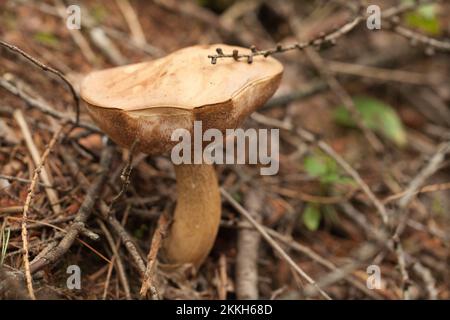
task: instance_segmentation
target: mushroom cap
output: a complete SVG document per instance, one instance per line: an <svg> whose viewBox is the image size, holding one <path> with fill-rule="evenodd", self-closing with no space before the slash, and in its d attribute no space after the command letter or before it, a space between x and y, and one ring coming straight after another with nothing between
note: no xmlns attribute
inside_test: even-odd
<svg viewBox="0 0 450 320"><path fill-rule="evenodd" d="M220 59L213 65L208 57L218 46L226 52L238 51L248 53L249 49L221 44L188 47L156 60L112 68L93 72L85 77L81 85L81 97L86 102L89 113L102 130L121 146L128 148L137 140L136 150L149 154L162 154L170 150L179 141L171 141L172 132L176 129L185 129L192 133L195 121L202 121L202 127L204 131L211 128L219 129L224 133L226 129L233 129L239 126L248 115L261 106L274 94L280 82L283 69L282 65L275 58L258 56L254 57L252 64L248 64L246 60Z"/></svg>

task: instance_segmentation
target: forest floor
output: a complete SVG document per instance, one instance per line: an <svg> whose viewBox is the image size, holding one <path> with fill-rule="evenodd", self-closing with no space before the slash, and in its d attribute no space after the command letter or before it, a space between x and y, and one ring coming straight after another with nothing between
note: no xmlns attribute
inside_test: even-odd
<svg viewBox="0 0 450 320"><path fill-rule="evenodd" d="M202 1L203 7L193 1L78 1L82 8L82 30L70 30L65 27L65 3L58 1L0 0L0 40L18 47L37 60L62 72L77 90L83 76L93 70L158 58L177 49L196 44L226 43L263 49L314 39L320 41L319 50L293 50L274 55L286 68L279 90L269 102L245 122L244 128L280 128L280 170L276 176L261 176L257 165L217 165L220 185L231 198L223 197L222 222L214 248L202 267L196 272L190 267L168 271L161 262L154 265L148 299L235 299L254 294L264 299L450 299L450 56L449 41L436 39L450 39L450 5L445 2L402 11L383 21L382 30L369 30L364 19L352 25L363 11L356 1L280 1ZM107 146L103 135L97 130L82 104L80 125L70 132L65 122L75 119L74 98L63 81L12 50L0 45L0 268L0 297L28 298L33 290L37 298L72 299L139 299L148 253L162 212L170 213L176 201L174 173L169 157L131 156L128 151L115 145ZM247 223L239 204L249 211L266 230L265 237ZM73 290L68 287L71 265L81 269L81 288ZM409 1L376 1L385 13ZM245 234L256 242L256 254L241 254L249 246L240 238ZM255 265L247 282L235 276L247 265ZM45 153L49 154L39 174L35 173ZM352 30L344 35L334 31L350 25ZM25 279L32 274L32 289ZM329 34L337 36L330 41L324 40ZM31 263L31 269L24 262L24 255Z"/></svg>

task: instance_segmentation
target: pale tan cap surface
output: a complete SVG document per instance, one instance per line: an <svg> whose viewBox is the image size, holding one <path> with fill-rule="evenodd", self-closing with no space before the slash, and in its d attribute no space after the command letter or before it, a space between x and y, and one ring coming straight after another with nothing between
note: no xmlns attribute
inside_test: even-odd
<svg viewBox="0 0 450 320"><path fill-rule="evenodd" d="M172 107L184 109L191 109L224 102L230 99L246 87L256 82L271 78L281 73L283 69L281 64L273 58L255 57L253 64L249 64L244 60L237 62L232 59L218 59L217 64L212 65L208 56L215 53L215 49L220 46L225 52L231 53L233 49L237 49L241 52L248 52L248 49L219 44L189 47L177 51L163 58L152 61L118 67L92 73L86 77L81 86L81 94L84 100L93 105L108 108L116 108L128 111L159 107Z"/></svg>
<svg viewBox="0 0 450 320"><path fill-rule="evenodd" d="M239 126L248 115L263 104L271 97L278 87L283 70L282 65L272 57L255 56L252 64L248 64L245 59L237 62L230 58L218 59L214 66L207 56L215 53L215 49L219 47L230 54L235 48L241 53L248 53L248 49L220 44L188 47L156 60L93 72L84 79L81 85L81 96L87 104L89 113L103 131L109 135L116 143L129 148L135 140L139 139L137 149L148 154L159 154L170 150L177 142L170 141L171 135L174 129L182 128L192 132L194 120L202 121L203 129L216 128L222 131Z"/></svg>

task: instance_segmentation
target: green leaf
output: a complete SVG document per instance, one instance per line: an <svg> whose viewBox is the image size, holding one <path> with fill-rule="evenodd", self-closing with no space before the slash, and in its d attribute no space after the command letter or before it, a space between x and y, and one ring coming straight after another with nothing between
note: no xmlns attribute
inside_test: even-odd
<svg viewBox="0 0 450 320"><path fill-rule="evenodd" d="M359 96L361 97L354 97L354 102L357 109L360 113L364 124L369 128L381 134L392 141L396 144L401 147L407 143L405 130L399 117L393 108L374 98ZM337 123L346 126L356 127L356 126L350 114L345 107L341 106L336 109L334 116Z"/></svg>
<svg viewBox="0 0 450 320"><path fill-rule="evenodd" d="M320 210L319 205L311 203L306 206L306 207L303 213L302 217L304 225L306 226L308 230L312 231L316 231L318 228L320 224L321 218L321 214Z"/></svg>
<svg viewBox="0 0 450 320"><path fill-rule="evenodd" d="M100 24L103 22L108 15L109 14L105 7L99 4L97 4L91 9L91 13L96 22Z"/></svg>
<svg viewBox="0 0 450 320"><path fill-rule="evenodd" d="M330 184L336 183L343 184L350 184L353 180L349 178L342 176L340 172L339 168L335 160L328 156L321 153L316 153L309 156L305 157L304 162L304 169L310 176L318 178L320 182L325 185Z"/></svg>
<svg viewBox="0 0 450 320"><path fill-rule="evenodd" d="M420 6L414 11L410 12L405 15L405 22L407 26L418 29L422 31L431 35L437 35L441 32L438 18L437 13L438 9L436 4L427 4ZM412 0L403 0L403 2L412 2Z"/></svg>
<svg viewBox="0 0 450 320"><path fill-rule="evenodd" d="M59 44L59 40L58 39L54 34L47 32L37 32L33 37L34 39L42 44L52 46L56 46Z"/></svg>
<svg viewBox="0 0 450 320"><path fill-rule="evenodd" d="M316 155L310 155L312 156L307 156L304 160L304 167L306 172L310 175L314 177L319 177L324 176L327 172L328 171L327 164L324 158Z"/></svg>

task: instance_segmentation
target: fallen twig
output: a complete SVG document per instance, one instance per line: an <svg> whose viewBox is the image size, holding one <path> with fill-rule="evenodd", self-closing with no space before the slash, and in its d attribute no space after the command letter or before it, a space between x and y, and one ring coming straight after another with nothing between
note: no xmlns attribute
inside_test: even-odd
<svg viewBox="0 0 450 320"><path fill-rule="evenodd" d="M45 256L40 257L33 262L30 267L31 273L34 273L40 270L44 267L55 262L63 255L67 252L79 234L85 227L85 223L90 216L94 205L102 190L108 177L110 164L111 166L114 147L110 145L106 145L103 150L100 162L100 167L98 171L98 174L89 188L85 198L77 213L77 215L73 222L68 229L62 240L59 242L58 246L49 251Z"/></svg>
<svg viewBox="0 0 450 320"><path fill-rule="evenodd" d="M149 288L153 287L153 280L155 268L157 260L157 255L162 243L162 241L166 235L169 225L169 221L164 213L162 214L158 220L158 224L153 236L149 252L147 258L147 265L144 278L142 284L140 291L141 297L146 297Z"/></svg>
<svg viewBox="0 0 450 320"><path fill-rule="evenodd" d="M0 40L0 45L5 47L12 51L17 53L24 57L31 62L45 71L53 74L60 78L68 87L72 95L75 102L75 108L76 114L74 122L75 125L78 125L79 121L80 111L80 107L79 98L77 94L75 89L69 80L59 71L55 69L44 64L38 60L17 47L4 41Z"/></svg>
<svg viewBox="0 0 450 320"><path fill-rule="evenodd" d="M61 126L59 130L54 134L48 146L40 158L39 162L34 172L33 176L25 202L23 209L22 218L22 235L23 248L24 252L23 257L26 281L27 285L28 293L31 299L35 300L36 298L33 288L31 272L30 264L29 260L28 239L27 222L28 214L28 210L34 194L34 191L38 178L46 160L50 152L57 141L65 126Z"/></svg>
<svg viewBox="0 0 450 320"><path fill-rule="evenodd" d="M221 188L221 193L225 198L238 212L244 216L261 235L272 247L290 266L292 269L309 283L316 288L319 293L327 300L331 300L331 297L318 286L316 282L297 265L292 259L283 249L267 232L262 225L255 220L248 211L239 204L228 192Z"/></svg>
<svg viewBox="0 0 450 320"><path fill-rule="evenodd" d="M240 223L241 227L238 232L236 266L236 286L235 290L238 299L258 299L259 295L258 290L258 255L260 239L260 235L256 230L248 229L248 227L251 227L251 223L247 219L243 219ZM251 189L247 194L245 201L248 212L259 224L261 220L260 213L263 203L261 192Z"/></svg>

